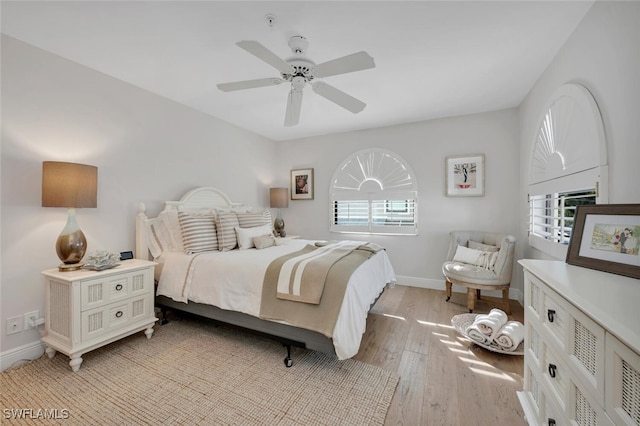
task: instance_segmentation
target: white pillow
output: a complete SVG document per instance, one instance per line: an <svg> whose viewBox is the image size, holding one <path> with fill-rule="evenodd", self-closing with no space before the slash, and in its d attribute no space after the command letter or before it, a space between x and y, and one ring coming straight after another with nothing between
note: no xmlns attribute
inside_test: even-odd
<svg viewBox="0 0 640 426"><path fill-rule="evenodd" d="M169 210L163 210L158 216L163 222L169 236L169 241L166 242L165 247L165 251L184 251L184 246L182 240L182 235L178 217L178 212L174 209Z"/></svg>
<svg viewBox="0 0 640 426"><path fill-rule="evenodd" d="M492 252L473 249L458 245L453 260L455 262L467 263L472 265L482 267L489 270L494 270L495 263L499 252Z"/></svg>
<svg viewBox="0 0 640 426"><path fill-rule="evenodd" d="M145 234L149 251L154 259L160 256L166 249L170 243L171 239L161 219L157 218L152 218L144 220L145 230Z"/></svg>
<svg viewBox="0 0 640 426"><path fill-rule="evenodd" d="M248 228L235 227L236 234L239 248L241 250L247 249L255 247L253 240L253 238L269 234L271 234L271 229L270 225L264 225L260 226Z"/></svg>

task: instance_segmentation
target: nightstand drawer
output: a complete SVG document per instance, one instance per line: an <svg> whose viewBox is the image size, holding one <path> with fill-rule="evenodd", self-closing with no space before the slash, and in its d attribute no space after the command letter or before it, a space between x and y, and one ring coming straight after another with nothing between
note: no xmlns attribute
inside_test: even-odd
<svg viewBox="0 0 640 426"><path fill-rule="evenodd" d="M122 327L127 326L138 319L147 318L150 314L150 308L147 296L141 296L126 300L83 312L81 318L82 330L81 335L83 341L95 338Z"/></svg>
<svg viewBox="0 0 640 426"><path fill-rule="evenodd" d="M93 309L115 301L124 299L132 295L144 292L149 284L145 282L145 270L134 271L134 272L106 275L105 276L82 281L81 286L81 310Z"/></svg>

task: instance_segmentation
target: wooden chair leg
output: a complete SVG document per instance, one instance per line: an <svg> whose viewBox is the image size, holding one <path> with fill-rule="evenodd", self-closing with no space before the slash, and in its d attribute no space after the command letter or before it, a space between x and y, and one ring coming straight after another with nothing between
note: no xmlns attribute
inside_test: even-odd
<svg viewBox="0 0 640 426"><path fill-rule="evenodd" d="M449 301L451 297L452 293L452 282L447 279L445 279L446 297L446 301Z"/></svg>
<svg viewBox="0 0 640 426"><path fill-rule="evenodd" d="M469 310L469 313L472 313L474 308L475 302L475 293L474 289L468 288L467 293L467 306Z"/></svg>
<svg viewBox="0 0 640 426"><path fill-rule="evenodd" d="M509 299L509 290L508 288L502 290L502 299L505 313L509 315L512 313L511 310Z"/></svg>

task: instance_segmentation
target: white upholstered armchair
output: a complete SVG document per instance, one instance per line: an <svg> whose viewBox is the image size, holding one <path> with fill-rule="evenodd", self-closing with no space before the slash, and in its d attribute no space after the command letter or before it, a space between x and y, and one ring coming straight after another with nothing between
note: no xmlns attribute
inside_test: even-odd
<svg viewBox="0 0 640 426"><path fill-rule="evenodd" d="M449 249L442 270L445 277L446 295L447 301L451 298L453 284L467 287L467 305L469 312L473 311L476 298L480 298L480 290L502 290L503 309L507 314L511 313L508 295L512 272L515 248L515 237L507 234L477 231L451 231Z"/></svg>

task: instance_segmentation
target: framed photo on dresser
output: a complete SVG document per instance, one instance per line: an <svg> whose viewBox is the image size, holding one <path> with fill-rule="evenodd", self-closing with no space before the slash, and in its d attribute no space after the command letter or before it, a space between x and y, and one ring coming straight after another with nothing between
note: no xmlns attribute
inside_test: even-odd
<svg viewBox="0 0 640 426"><path fill-rule="evenodd" d="M603 204L601 205L588 205L578 206L576 210L570 243L568 248L566 262L570 264L640 279L640 204Z"/></svg>

